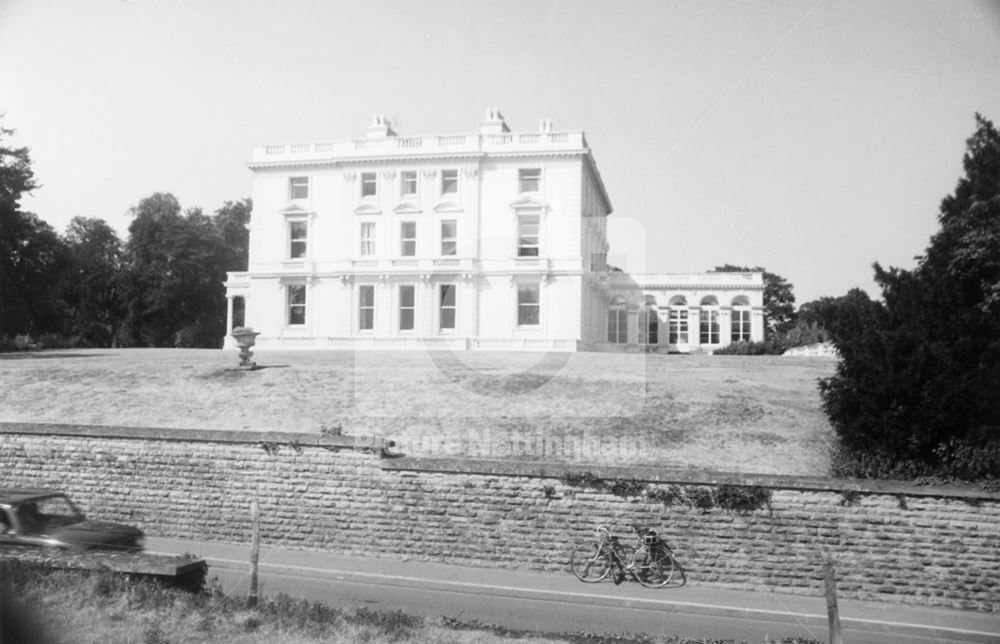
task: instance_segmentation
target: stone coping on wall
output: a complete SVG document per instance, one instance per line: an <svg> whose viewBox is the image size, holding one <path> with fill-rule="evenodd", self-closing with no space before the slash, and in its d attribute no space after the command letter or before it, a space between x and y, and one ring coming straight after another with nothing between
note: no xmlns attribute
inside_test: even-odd
<svg viewBox="0 0 1000 644"><path fill-rule="evenodd" d="M861 494L903 495L914 497L956 498L969 501L988 500L1000 500L1000 493L992 492L973 486L947 485L919 485L906 481L832 478L711 471L696 469L637 466L607 466L545 462L475 459L439 458L410 456L382 459L381 466L384 470L543 478L560 478L567 474L589 473L601 479L630 479L650 483L688 485L722 485L761 486L773 489L830 492L855 492Z"/></svg>
<svg viewBox="0 0 1000 644"><path fill-rule="evenodd" d="M46 423L0 422L0 434L19 434L148 440L158 440L184 442L240 443L247 444L272 443L339 449L385 449L391 446L389 442L373 436L339 436L310 433L244 430L216 430L126 426Z"/></svg>

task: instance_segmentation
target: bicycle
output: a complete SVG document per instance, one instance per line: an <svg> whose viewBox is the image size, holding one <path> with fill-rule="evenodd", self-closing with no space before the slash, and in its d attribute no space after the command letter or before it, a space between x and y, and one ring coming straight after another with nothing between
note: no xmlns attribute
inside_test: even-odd
<svg viewBox="0 0 1000 644"><path fill-rule="evenodd" d="M571 550L570 563L571 570L578 579L587 583L595 583L605 580L613 571L616 585L625 579L626 572L644 586L659 589L668 585L681 586L686 583L686 576L668 544L653 530L632 524L631 529L636 533L634 546L626 545L606 527L599 526L595 542L578 544Z"/></svg>

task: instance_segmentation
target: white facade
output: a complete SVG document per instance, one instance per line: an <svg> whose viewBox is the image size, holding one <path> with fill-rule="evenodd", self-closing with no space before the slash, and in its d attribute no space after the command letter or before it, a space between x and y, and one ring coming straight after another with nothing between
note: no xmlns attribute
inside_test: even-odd
<svg viewBox="0 0 1000 644"><path fill-rule="evenodd" d="M578 350L651 346L659 350L690 350L727 344L733 311L749 311L750 337L763 338L761 274L723 274L635 276L606 271L606 219L612 208L583 132L555 132L545 120L537 133L511 133L498 110L489 110L477 134L419 137L398 137L386 120L378 116L365 138L342 142L258 147L250 164L254 178L248 271L228 274L229 326L242 322L260 332L259 348L404 348ZM712 309L722 331L708 340L667 343L671 312L678 308L677 296L683 296L691 316ZM650 335L649 304L653 302L662 332ZM241 298L245 320L234 320L234 302ZM716 297L716 305L702 304L704 297ZM622 320L630 331L619 332Z"/></svg>

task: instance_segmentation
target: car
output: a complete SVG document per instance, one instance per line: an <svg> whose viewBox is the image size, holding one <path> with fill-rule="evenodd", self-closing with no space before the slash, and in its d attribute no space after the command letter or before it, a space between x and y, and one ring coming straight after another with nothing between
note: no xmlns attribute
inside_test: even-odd
<svg viewBox="0 0 1000 644"><path fill-rule="evenodd" d="M139 528L111 522L89 520L83 515L65 494L57 490L37 488L0 488L0 545L14 545L48 547L77 551L95 549L129 551L142 551L145 536Z"/></svg>

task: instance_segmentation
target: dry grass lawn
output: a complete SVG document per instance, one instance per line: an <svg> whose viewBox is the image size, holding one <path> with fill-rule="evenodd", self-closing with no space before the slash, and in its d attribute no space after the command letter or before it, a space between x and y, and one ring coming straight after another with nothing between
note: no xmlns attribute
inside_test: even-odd
<svg viewBox="0 0 1000 644"><path fill-rule="evenodd" d="M651 355L582 353L578 354L379 352L258 352L254 359L265 368L250 372L236 370L236 351L136 349L132 350L82 350L0 354L0 421L65 423L232 430L244 429L317 433L323 428L340 428L343 433L391 438L408 454L563 461L584 463L661 465L754 473L826 475L832 431L820 408L816 379L833 374L835 362L822 358Z"/></svg>

